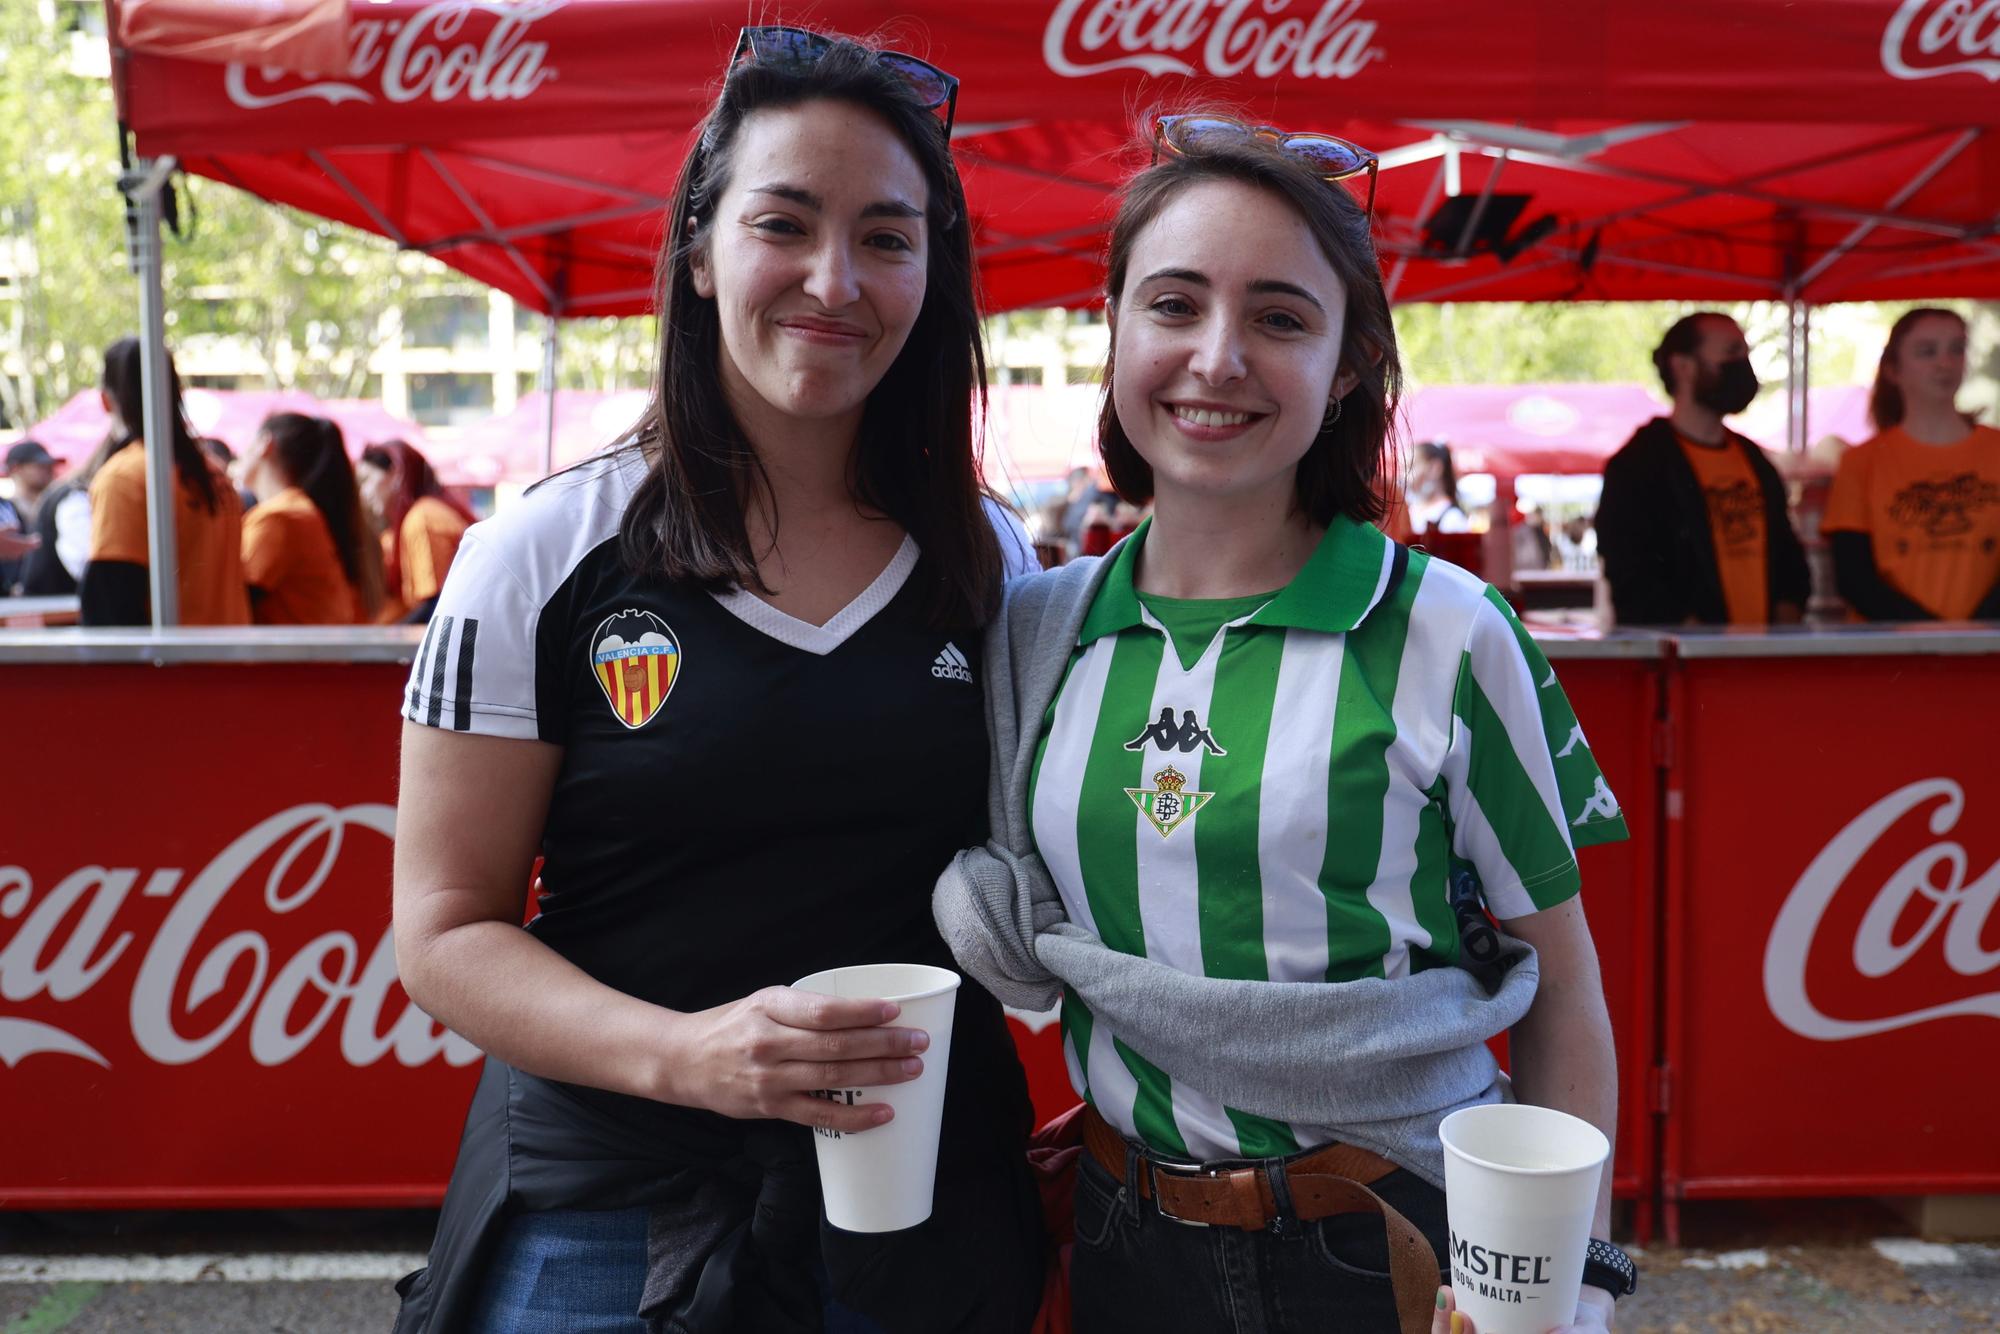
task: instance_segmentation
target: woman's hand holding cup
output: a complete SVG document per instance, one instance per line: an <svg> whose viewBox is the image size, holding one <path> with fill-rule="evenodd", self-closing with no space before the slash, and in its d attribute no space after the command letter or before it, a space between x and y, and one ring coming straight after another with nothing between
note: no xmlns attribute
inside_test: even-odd
<svg viewBox="0 0 2000 1334"><path fill-rule="evenodd" d="M1456 1310L1455 1296L1449 1286L1439 1288L1436 1312L1433 1319L1432 1334L1479 1334L1472 1318ZM1600 1304L1586 1299L1580 1302L1573 1323L1551 1330L1548 1334L1605 1334L1610 1328L1610 1317Z"/></svg>
<svg viewBox="0 0 2000 1334"><path fill-rule="evenodd" d="M851 1133L887 1123L895 1113L886 1105L848 1106L818 1095L824 1090L899 1084L916 1078L924 1069L920 1054L929 1047L929 1036L921 1030L884 1027L901 1013L894 1001L827 996L775 985L729 1004L679 1017L672 1059L663 1072L664 1100L742 1119L781 1119L820 1129Z"/></svg>

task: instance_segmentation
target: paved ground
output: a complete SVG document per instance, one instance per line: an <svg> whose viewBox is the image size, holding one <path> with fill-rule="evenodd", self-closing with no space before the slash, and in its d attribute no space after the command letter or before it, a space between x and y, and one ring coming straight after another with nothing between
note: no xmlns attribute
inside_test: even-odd
<svg viewBox="0 0 2000 1334"><path fill-rule="evenodd" d="M387 1330L394 1313L393 1278L418 1263L432 1220L422 1213L276 1214L0 1215L0 1334L355 1334ZM1684 1249L1649 1248L1641 1253L1642 1292L1620 1307L1619 1334L1737 1334L2000 1331L2000 1246L1926 1243L1912 1239L1896 1214L1866 1202L1817 1202L1784 1206L1705 1206L1688 1212Z"/></svg>

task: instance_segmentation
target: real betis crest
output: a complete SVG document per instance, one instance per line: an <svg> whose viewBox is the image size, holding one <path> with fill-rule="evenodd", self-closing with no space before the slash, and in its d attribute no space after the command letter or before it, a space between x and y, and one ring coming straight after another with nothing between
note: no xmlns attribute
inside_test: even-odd
<svg viewBox="0 0 2000 1334"><path fill-rule="evenodd" d="M1125 789L1128 795L1164 839L1213 799L1213 793L1184 791L1185 776L1170 765L1153 774L1154 788Z"/></svg>

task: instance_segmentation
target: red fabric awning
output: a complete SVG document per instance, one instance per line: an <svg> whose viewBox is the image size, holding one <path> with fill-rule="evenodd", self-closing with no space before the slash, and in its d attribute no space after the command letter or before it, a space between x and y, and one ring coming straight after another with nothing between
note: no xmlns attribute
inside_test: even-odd
<svg viewBox="0 0 2000 1334"><path fill-rule="evenodd" d="M958 145L976 220L986 297L993 308L1093 300L1108 194L1125 170L1133 109L1154 102L1223 98L1276 123L1341 132L1384 153L1380 238L1398 299L1862 299L2000 294L2000 4L1993 0L1815 0L1808 20L1790 0L1691 0L1671 6L1597 0L1471 5L1458 0L1055 0L937 5L918 17L880 0L820 0L799 12L819 26L885 34L961 76ZM420 248L546 312L607 315L645 309L662 212L691 127L706 106L746 10L738 0L526 0L506 5L354 0L349 68L320 77L117 52L120 107L144 154L175 153L192 170ZM1509 261L1425 247L1420 226L1450 193L1478 194L1528 194L1519 224L1550 216L1552 229Z"/></svg>

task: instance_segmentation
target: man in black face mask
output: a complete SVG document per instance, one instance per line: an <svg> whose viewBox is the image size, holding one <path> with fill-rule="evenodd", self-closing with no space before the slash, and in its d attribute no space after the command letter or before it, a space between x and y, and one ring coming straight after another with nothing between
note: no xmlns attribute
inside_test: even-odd
<svg viewBox="0 0 2000 1334"><path fill-rule="evenodd" d="M1759 626L1800 621L1811 589L1808 567L1788 515L1785 488L1776 470L1755 444L1724 426L1722 418L1746 409L1759 389L1744 335L1733 318L1701 311L1672 325L1652 357L1674 406L1670 415L1650 421L1607 463L1596 523L1600 553L1618 623L1638 625L1730 624Z"/></svg>

